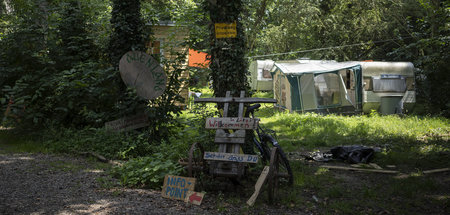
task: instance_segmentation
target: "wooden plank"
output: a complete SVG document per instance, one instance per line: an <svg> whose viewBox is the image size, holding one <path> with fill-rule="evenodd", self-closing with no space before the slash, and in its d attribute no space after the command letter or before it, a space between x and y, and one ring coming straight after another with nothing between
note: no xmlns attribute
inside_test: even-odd
<svg viewBox="0 0 450 215"><path fill-rule="evenodd" d="M240 144L233 144L232 152L237 154L240 153L241 149L241 148ZM245 138L244 141L245 143Z"/></svg>
<svg viewBox="0 0 450 215"><path fill-rule="evenodd" d="M259 158L258 157L257 155L240 154L234 153L230 153L212 152L205 152L204 154L204 158L205 160L224 161L236 162L245 163L257 163Z"/></svg>
<svg viewBox="0 0 450 215"><path fill-rule="evenodd" d="M220 143L218 144L225 143L235 143L244 144L245 142L245 138L237 138L233 137L229 138L216 137L215 139L215 143Z"/></svg>
<svg viewBox="0 0 450 215"><path fill-rule="evenodd" d="M323 165L319 167L322 167L330 169L331 169L350 170L355 171L374 172L379 173L396 174L400 172L399 171L387 170L368 169L356 168L349 167L335 166Z"/></svg>
<svg viewBox="0 0 450 215"><path fill-rule="evenodd" d="M209 161L210 165L210 175L217 176L226 177L230 177L243 176L245 173L245 167L247 163L228 162L218 161Z"/></svg>
<svg viewBox="0 0 450 215"><path fill-rule="evenodd" d="M259 121L259 119L251 118L216 118L210 117L212 118L207 118L205 128L208 129L243 129L252 130L257 128Z"/></svg>
<svg viewBox="0 0 450 215"><path fill-rule="evenodd" d="M226 103L224 104L223 117L227 117L228 115L229 103ZM226 93L226 97L231 97L230 92L231 91L227 91Z"/></svg>
<svg viewBox="0 0 450 215"><path fill-rule="evenodd" d="M161 192L162 196L163 197L171 199L183 200L185 199L187 195L187 191L193 191L195 186L196 179L195 178L185 177L170 175L166 175L164 180L164 184Z"/></svg>
<svg viewBox="0 0 450 215"><path fill-rule="evenodd" d="M219 147L219 152L223 152L226 153L227 151L226 152L227 146L227 144L220 144Z"/></svg>
<svg viewBox="0 0 450 215"><path fill-rule="evenodd" d="M227 133L222 129L218 129L216 132L215 139L215 143L238 143L242 144L245 143L245 130L238 130L232 133Z"/></svg>
<svg viewBox="0 0 450 215"><path fill-rule="evenodd" d="M222 138L245 138L245 134L246 136L245 130L236 130L235 132L231 133L226 133L225 130L221 129L217 129L215 135L216 139L217 137Z"/></svg>
<svg viewBox="0 0 450 215"><path fill-rule="evenodd" d="M253 206L260 192L262 187L266 180L269 172L270 167L269 166L265 166L255 185L255 191L248 201L247 200L247 204L250 206Z"/></svg>
<svg viewBox="0 0 450 215"><path fill-rule="evenodd" d="M240 118L244 117L243 116L244 107L244 103L239 103L238 116ZM245 91L241 91L240 94L240 98L244 98L245 96Z"/></svg>
<svg viewBox="0 0 450 215"><path fill-rule="evenodd" d="M231 97L217 97L215 98L195 98L194 101L196 103L241 103L276 103L277 101L276 99L266 98L255 98L249 97L245 98Z"/></svg>
<svg viewBox="0 0 450 215"><path fill-rule="evenodd" d="M440 169L436 169L423 171L423 174L437 173L442 172L450 171L450 168L444 168Z"/></svg>

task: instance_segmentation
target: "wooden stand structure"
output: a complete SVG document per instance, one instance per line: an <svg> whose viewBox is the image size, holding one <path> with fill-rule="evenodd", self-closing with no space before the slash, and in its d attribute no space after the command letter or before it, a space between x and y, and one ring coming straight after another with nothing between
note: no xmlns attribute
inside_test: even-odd
<svg viewBox="0 0 450 215"><path fill-rule="evenodd" d="M206 98L198 98L193 101L196 103L224 103L223 117L219 118L207 118L205 128L208 129L216 129L215 139L214 142L219 145L218 152L204 152L204 157L202 158L209 163L209 173L214 176L231 177L242 177L245 173L245 165L248 163L258 163L258 155L249 155L241 153L241 144L245 143L246 130L252 130L257 128L259 121L259 119L243 117L244 111L244 103L276 103L276 99L260 98L245 98L245 91L241 91L240 97L230 97L230 91L226 91L226 97ZM237 117L229 117L228 114L230 103L238 103L239 107Z"/></svg>

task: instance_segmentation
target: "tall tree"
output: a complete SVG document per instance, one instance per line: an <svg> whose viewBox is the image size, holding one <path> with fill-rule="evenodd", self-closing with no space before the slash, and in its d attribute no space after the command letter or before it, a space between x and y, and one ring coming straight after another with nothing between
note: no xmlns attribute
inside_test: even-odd
<svg viewBox="0 0 450 215"><path fill-rule="evenodd" d="M118 68L119 62L121 57L127 52L131 50L137 50L144 51L145 45L143 34L143 28L144 24L141 18L141 7L140 0L129 0L125 1L121 0L112 0L111 24L112 32L110 36L109 49L111 64L116 68Z"/></svg>
<svg viewBox="0 0 450 215"><path fill-rule="evenodd" d="M243 90L249 92L249 87L247 81L247 61L245 58L246 49L244 32L241 20L241 15L243 8L243 4L241 0L234 0L230 1L220 0L208 0L204 2L204 7L209 14L211 22L210 25L210 47L209 51L211 75L214 93L215 97L224 97L227 91L231 91L233 96L239 96L239 92ZM215 23L236 23L236 37L224 38L218 38L215 32Z"/></svg>

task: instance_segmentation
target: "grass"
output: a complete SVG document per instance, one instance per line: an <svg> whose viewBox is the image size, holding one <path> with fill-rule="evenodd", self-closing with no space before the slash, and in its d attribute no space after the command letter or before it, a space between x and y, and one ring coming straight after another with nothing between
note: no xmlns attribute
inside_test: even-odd
<svg viewBox="0 0 450 215"><path fill-rule="evenodd" d="M34 153L44 153L48 151L44 146L44 144L34 135L29 134L27 135L19 134L12 130L8 129L0 129L0 148L6 152L11 153L27 153L25 152Z"/></svg>

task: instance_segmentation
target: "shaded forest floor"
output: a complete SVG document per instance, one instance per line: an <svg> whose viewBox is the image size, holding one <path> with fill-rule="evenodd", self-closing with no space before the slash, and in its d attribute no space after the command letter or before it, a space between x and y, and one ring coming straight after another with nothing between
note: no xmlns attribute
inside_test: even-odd
<svg viewBox="0 0 450 215"><path fill-rule="evenodd" d="M245 203L253 191L254 180L243 180L239 186L224 180L217 180L202 183L207 193L201 206L190 205L180 201L162 198L159 191L155 190L123 188L117 185L117 181L108 174L110 168L109 164L100 163L89 158L37 153L12 153L5 149L9 146L0 145L0 214L7 214L120 214L261 214L426 214L448 214L450 210L449 206L450 188L450 171L426 175L420 175L398 178L398 175L340 170L327 170L320 167L322 163L302 161L293 161L295 169L301 166L301 171L316 176L316 180L308 182L309 186L303 186L299 196L289 196L292 191L299 188L282 187L277 195L282 196L280 201L273 204L268 204L266 192L261 193L254 207L249 207ZM342 163L332 163L328 165L344 166Z"/></svg>

